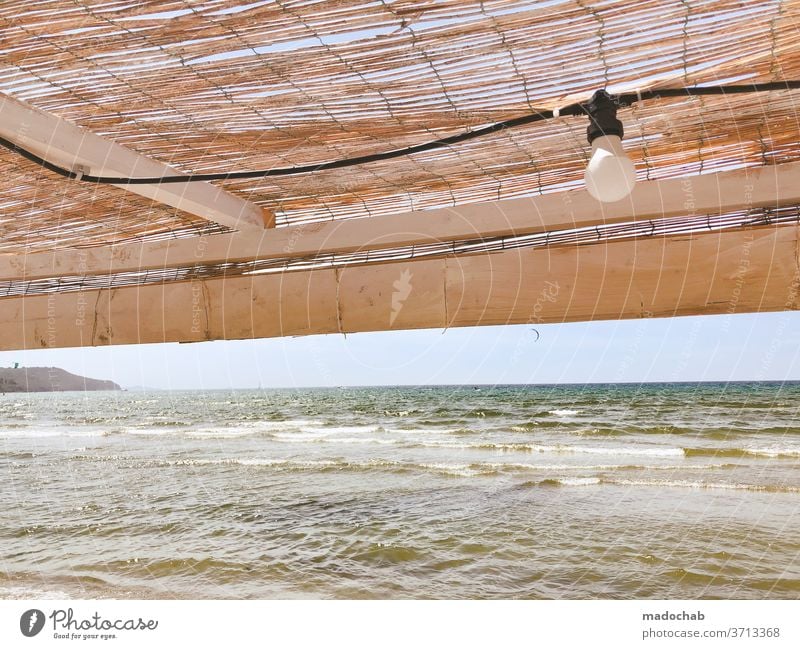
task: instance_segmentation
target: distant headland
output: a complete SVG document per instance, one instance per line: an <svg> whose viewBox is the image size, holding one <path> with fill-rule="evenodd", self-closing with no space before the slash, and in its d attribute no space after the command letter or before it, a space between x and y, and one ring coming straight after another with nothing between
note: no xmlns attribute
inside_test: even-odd
<svg viewBox="0 0 800 649"><path fill-rule="evenodd" d="M121 390L120 386L112 381L89 378L73 374L60 368L52 367L17 367L13 368L0 368L0 392L38 392L83 391Z"/></svg>

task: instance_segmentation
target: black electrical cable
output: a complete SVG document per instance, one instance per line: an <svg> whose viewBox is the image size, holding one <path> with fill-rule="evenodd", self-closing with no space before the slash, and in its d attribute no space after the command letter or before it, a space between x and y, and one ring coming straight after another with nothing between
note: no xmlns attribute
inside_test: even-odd
<svg viewBox="0 0 800 649"><path fill-rule="evenodd" d="M364 164L396 158L437 149L478 138L507 129L542 121L559 116L575 116L588 114L587 103L573 103L556 111L550 110L537 111L531 114L506 120L484 127L421 144L385 152L300 166L236 172L204 173L157 177L141 177L137 178L94 176L66 169L48 161L7 139L0 137L0 145L45 168L67 178L98 184L130 185L232 180L297 175ZM656 89L610 96L619 107L628 106L638 101L656 98L736 94L800 89L800 81L776 82L733 85Z"/></svg>
<svg viewBox="0 0 800 649"><path fill-rule="evenodd" d="M627 93L614 96L619 105L627 105L635 101L648 99L670 97L698 96L740 94L786 90L795 90L800 89L800 81L785 80L787 81L776 82L714 86L699 86L680 88L655 89L639 92Z"/></svg>
<svg viewBox="0 0 800 649"><path fill-rule="evenodd" d="M65 177L91 183L128 185L139 184L174 183L221 180L229 180L294 175L353 166L410 155L444 147L477 138L506 129L549 119L554 116L553 111L542 111L503 121L481 128L433 141L396 150L334 161L291 167L249 171L195 174L176 176L129 178L102 177L82 174L61 167L49 162L7 139L0 137L0 145L17 153L29 160ZM574 104L559 112L563 115L577 115L583 113L579 104Z"/></svg>

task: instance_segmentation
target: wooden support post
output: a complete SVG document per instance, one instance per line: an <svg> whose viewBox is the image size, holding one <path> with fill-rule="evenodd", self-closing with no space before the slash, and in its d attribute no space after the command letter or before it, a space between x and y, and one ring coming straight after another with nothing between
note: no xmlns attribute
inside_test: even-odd
<svg viewBox="0 0 800 649"><path fill-rule="evenodd" d="M8 96L1 96L0 101L0 135L57 165L73 170L79 167L87 174L116 177L155 177L181 174L167 165L154 160L49 113L36 109ZM209 183L195 182L171 184L115 185L121 189L146 197L211 221L242 231L265 229L265 218L260 207Z"/></svg>

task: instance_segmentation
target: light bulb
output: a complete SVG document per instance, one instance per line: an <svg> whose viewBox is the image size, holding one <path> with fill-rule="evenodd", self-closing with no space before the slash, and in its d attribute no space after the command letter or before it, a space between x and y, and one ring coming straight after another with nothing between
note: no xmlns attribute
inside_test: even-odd
<svg viewBox="0 0 800 649"><path fill-rule="evenodd" d="M635 166L623 150L620 137L616 135L603 135L592 140L592 154L584 176L586 188L590 195L597 200L603 202L615 202L627 197L633 189L636 179Z"/></svg>

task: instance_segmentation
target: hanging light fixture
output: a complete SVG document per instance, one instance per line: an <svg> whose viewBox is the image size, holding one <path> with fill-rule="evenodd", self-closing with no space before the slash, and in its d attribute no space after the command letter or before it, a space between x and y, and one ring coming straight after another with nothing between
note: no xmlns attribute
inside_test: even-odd
<svg viewBox="0 0 800 649"><path fill-rule="evenodd" d="M592 154L584 176L587 192L597 200L603 202L615 202L627 197L631 192L636 181L635 166L622 149L623 125L616 117L617 107L611 96L604 90L598 90L584 107L591 121L587 131L588 140L592 148Z"/></svg>

